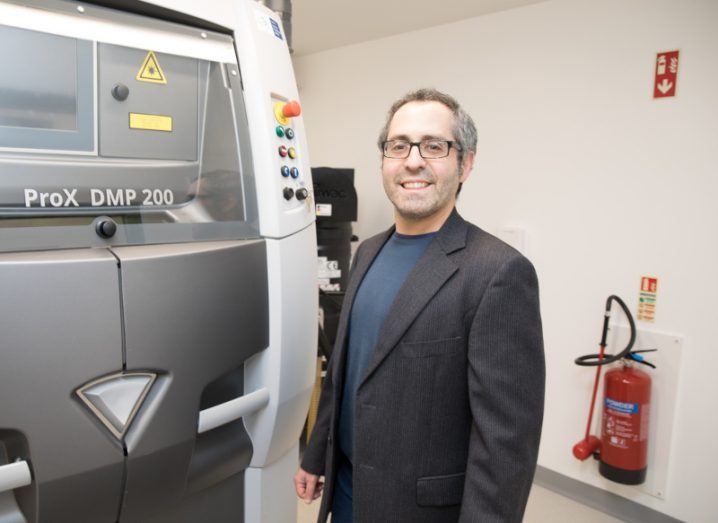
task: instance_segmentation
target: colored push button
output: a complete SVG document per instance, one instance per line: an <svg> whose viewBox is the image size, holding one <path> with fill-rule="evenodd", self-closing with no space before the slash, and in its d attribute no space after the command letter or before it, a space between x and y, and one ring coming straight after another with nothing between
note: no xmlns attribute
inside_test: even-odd
<svg viewBox="0 0 718 523"><path fill-rule="evenodd" d="M289 147L287 151L288 156L292 159L295 159L297 156L296 149L293 147Z"/></svg>
<svg viewBox="0 0 718 523"><path fill-rule="evenodd" d="M119 83L114 85L111 91L112 96L118 101L122 101L126 100L129 95L129 88L123 84Z"/></svg>
<svg viewBox="0 0 718 523"><path fill-rule="evenodd" d="M281 175L284 177L289 177L290 175L290 169L288 166L284 165L281 168Z"/></svg>
<svg viewBox="0 0 718 523"><path fill-rule="evenodd" d="M305 188L299 188L295 193L296 198L301 201L306 199L309 195L308 190Z"/></svg>
<svg viewBox="0 0 718 523"><path fill-rule="evenodd" d="M287 127L284 131L285 134L287 138L291 140L292 139L294 138L295 134L292 128Z"/></svg>
<svg viewBox="0 0 718 523"><path fill-rule="evenodd" d="M291 177L296 179L297 178L299 177L299 169L296 167L292 167L290 171Z"/></svg>
<svg viewBox="0 0 718 523"><path fill-rule="evenodd" d="M111 218L107 217L102 217L96 222L95 227L96 233L101 237L107 239L113 237L117 230L117 225Z"/></svg>
<svg viewBox="0 0 718 523"><path fill-rule="evenodd" d="M283 145L278 148L278 152L281 158L282 157L286 157L288 154L287 148Z"/></svg>
<svg viewBox="0 0 718 523"><path fill-rule="evenodd" d="M298 116L301 114L301 107L297 101L292 101L288 102L275 102L273 108L276 121L284 126L289 125L290 118Z"/></svg>
<svg viewBox="0 0 718 523"><path fill-rule="evenodd" d="M289 118L296 117L301 115L301 107L298 101L290 101L283 106L282 112L285 117Z"/></svg>
<svg viewBox="0 0 718 523"><path fill-rule="evenodd" d="M282 137L284 137L285 133L284 128L281 126L277 126L275 130L277 136L281 138ZM289 139L289 136L288 137Z"/></svg>

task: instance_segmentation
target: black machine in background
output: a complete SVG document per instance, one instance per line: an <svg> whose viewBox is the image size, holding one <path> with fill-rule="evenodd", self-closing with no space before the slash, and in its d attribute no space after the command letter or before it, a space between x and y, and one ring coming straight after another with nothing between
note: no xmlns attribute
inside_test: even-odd
<svg viewBox="0 0 718 523"><path fill-rule="evenodd" d="M324 315L324 319L319 331L319 345L324 356L329 357L336 337L338 321L349 273L351 256L351 242L357 240L352 231L352 222L357 220L357 196L354 184L354 169L346 169L319 167L312 169L314 196L317 208L316 226L318 251L319 303Z"/></svg>

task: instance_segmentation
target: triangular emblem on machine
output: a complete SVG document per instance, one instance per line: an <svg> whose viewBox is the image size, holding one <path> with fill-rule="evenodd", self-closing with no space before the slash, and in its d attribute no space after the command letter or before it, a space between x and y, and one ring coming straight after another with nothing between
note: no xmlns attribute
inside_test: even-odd
<svg viewBox="0 0 718 523"><path fill-rule="evenodd" d="M103 377L92 381L76 390L76 394L90 410L108 429L117 439L122 439L127 431L157 376L156 374L147 372L126 372Z"/></svg>

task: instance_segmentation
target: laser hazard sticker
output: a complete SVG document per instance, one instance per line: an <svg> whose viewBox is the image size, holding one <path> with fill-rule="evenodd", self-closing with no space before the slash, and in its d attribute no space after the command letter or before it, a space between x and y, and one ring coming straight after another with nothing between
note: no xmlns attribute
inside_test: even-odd
<svg viewBox="0 0 718 523"><path fill-rule="evenodd" d="M136 80L144 82L163 84L167 84L167 80L165 75L154 52L149 50L144 60L136 77Z"/></svg>

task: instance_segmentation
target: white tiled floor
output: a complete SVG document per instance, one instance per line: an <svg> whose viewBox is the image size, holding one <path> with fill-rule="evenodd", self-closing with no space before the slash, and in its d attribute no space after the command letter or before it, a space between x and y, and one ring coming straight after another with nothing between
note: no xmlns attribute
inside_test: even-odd
<svg viewBox="0 0 718 523"><path fill-rule="evenodd" d="M585 523L620 523L620 520L563 496L555 492L534 484L530 494L524 518L524 523L542 523L558 521L571 521Z"/></svg>
<svg viewBox="0 0 718 523"><path fill-rule="evenodd" d="M530 494L524 519L524 523L542 523L558 521L579 521L583 523L620 523L621 521L542 487L534 485ZM299 502L298 513L298 523L315 523L319 508L319 499L308 506L303 502Z"/></svg>

